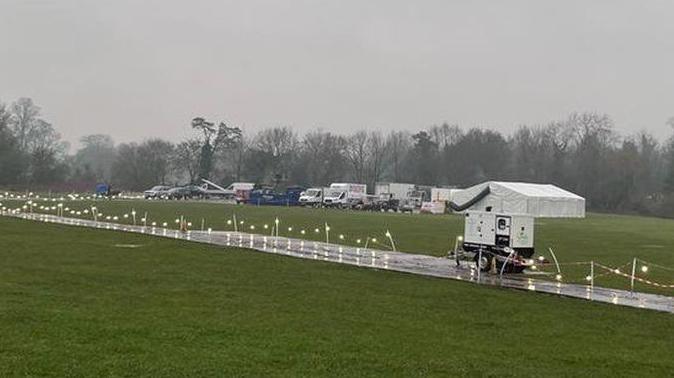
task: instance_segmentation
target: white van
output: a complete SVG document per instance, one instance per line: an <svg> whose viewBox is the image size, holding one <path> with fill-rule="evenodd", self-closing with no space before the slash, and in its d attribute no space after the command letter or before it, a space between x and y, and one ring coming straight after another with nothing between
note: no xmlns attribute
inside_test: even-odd
<svg viewBox="0 0 674 378"><path fill-rule="evenodd" d="M301 206L309 206L318 207L322 205L325 193L330 189L328 188L310 188L301 193L299 198L299 202Z"/></svg>

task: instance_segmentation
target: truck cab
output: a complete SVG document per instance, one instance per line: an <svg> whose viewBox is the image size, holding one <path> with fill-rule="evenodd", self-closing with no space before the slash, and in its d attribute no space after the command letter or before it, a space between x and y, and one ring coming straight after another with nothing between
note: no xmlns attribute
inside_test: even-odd
<svg viewBox="0 0 674 378"><path fill-rule="evenodd" d="M317 207L322 205L324 198L324 192L325 194L324 188L310 188L301 193L299 198L299 202L301 206L310 206Z"/></svg>

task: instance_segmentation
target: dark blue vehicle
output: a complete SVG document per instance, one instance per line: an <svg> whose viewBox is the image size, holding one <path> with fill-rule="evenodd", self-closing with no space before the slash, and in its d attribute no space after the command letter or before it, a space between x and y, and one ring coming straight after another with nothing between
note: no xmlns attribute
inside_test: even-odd
<svg viewBox="0 0 674 378"><path fill-rule="evenodd" d="M121 192L118 190L113 190L111 186L111 185L103 183L97 183L95 189L95 194L98 196L108 197L112 197L120 194Z"/></svg>
<svg viewBox="0 0 674 378"><path fill-rule="evenodd" d="M299 205L299 200L300 194L305 188L293 186L294 187L288 187L285 193L278 193L269 188L257 189L252 191L246 203L254 205L290 206L294 206Z"/></svg>

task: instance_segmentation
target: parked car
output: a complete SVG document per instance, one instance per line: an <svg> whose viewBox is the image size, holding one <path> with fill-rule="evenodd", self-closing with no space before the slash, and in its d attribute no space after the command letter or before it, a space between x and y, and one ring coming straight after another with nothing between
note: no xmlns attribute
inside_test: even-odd
<svg viewBox="0 0 674 378"><path fill-rule="evenodd" d="M195 185L186 185L186 186L171 188L167 194L167 198L172 199L181 199L204 198L205 194L204 190L200 187Z"/></svg>
<svg viewBox="0 0 674 378"><path fill-rule="evenodd" d="M160 185L156 186L155 186L148 190L144 191L144 199L159 198L163 198L167 196L168 192L171 188L167 186Z"/></svg>

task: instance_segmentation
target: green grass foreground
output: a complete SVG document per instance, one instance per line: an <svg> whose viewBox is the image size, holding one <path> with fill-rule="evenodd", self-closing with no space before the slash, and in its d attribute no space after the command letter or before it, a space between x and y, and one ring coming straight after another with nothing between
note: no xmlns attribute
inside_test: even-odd
<svg viewBox="0 0 674 378"><path fill-rule="evenodd" d="M334 376L486 375L587 376L670 376L674 365L671 355L674 345L674 317L668 314L525 292L477 286L472 284L319 262L140 235L0 218L0 376L21 375L50 376L269 376L273 375Z"/></svg>
<svg viewBox="0 0 674 378"><path fill-rule="evenodd" d="M118 223L132 224L131 217L123 218L123 214L129 214L135 208L138 220L148 213L148 224L155 222L160 225L166 222L169 228L176 228L175 219L184 216L193 223L192 229L199 229L203 218L206 228L217 230L233 230L233 226L225 223L236 215L238 221L244 221L244 225L239 225L239 229L248 232L269 233L270 229L264 229L264 225L272 227L277 216L280 220L280 234L294 237L318 240L325 240L323 229L326 222L331 226L331 242L354 245L358 239L377 238L379 243L369 243L377 249L388 249L385 231L389 229L399 250L415 253L443 256L453 247L455 238L463 233L463 218L458 215L418 215L289 207L249 206L240 206L209 202L104 200L100 201L68 201L63 205L79 211L95 206L106 215L119 217ZM588 214L586 219L537 219L535 240L537 251L552 260L547 248L552 247L562 264L594 261L613 267L622 266L624 272L629 272L632 259L638 257L647 261L674 269L674 220L643 217L600 214ZM589 273L589 265L562 265L564 282L587 284L585 278ZM630 281L597 268L595 285L629 289ZM666 284L674 284L674 270L666 270L651 266L647 274L636 272L644 278ZM637 282L635 290L674 296L674 288L658 288ZM554 266L546 266L543 270L555 272ZM13 205L18 206L24 203L13 201ZM80 217L91 219L91 214ZM339 239L340 234L344 235L344 240ZM42 202L38 201L37 212ZM252 224L256 230L249 229Z"/></svg>

